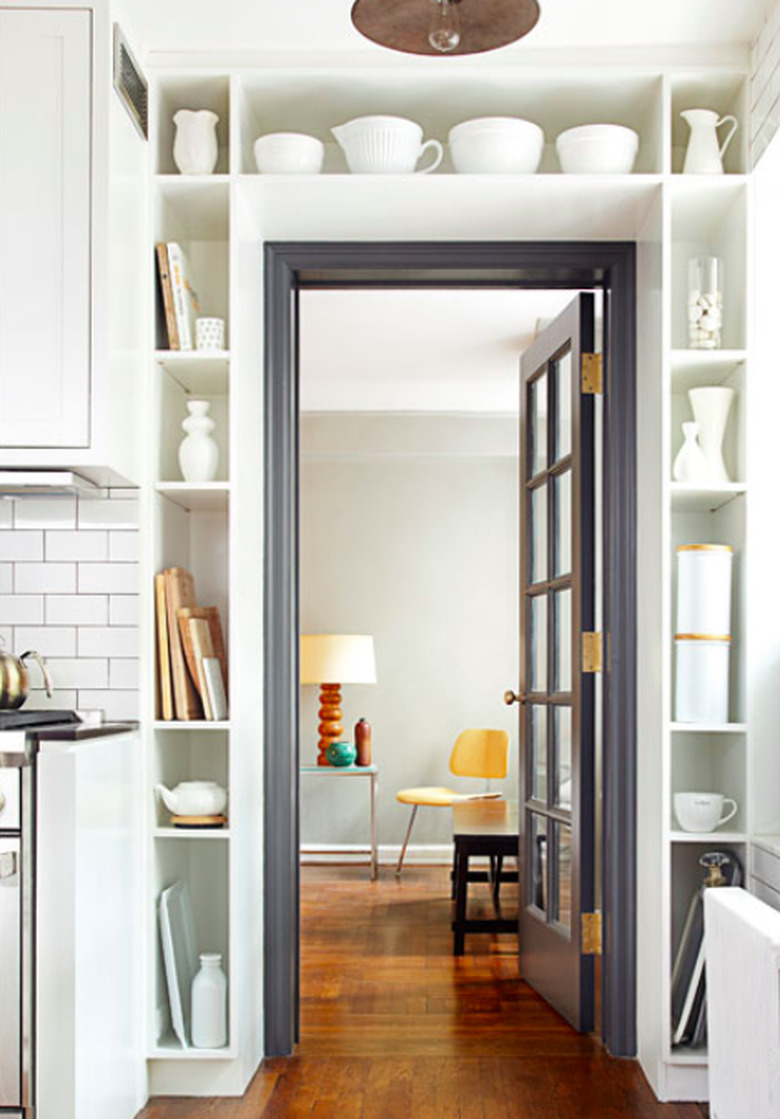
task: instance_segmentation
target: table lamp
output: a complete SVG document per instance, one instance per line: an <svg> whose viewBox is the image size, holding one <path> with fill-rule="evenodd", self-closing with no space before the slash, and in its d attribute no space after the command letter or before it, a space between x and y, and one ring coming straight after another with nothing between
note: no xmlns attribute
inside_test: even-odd
<svg viewBox="0 0 780 1119"><path fill-rule="evenodd" d="M320 686L319 735L317 765L329 765L326 752L331 743L341 741L343 733L341 702L341 685L346 684L365 684L376 683L376 673L373 637L364 635L344 635L319 634L301 636L300 653L300 684L305 685L315 684Z"/></svg>

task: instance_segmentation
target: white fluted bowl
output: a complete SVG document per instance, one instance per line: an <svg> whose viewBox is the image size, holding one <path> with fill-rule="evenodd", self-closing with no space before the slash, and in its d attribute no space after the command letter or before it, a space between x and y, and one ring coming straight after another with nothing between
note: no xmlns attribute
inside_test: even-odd
<svg viewBox="0 0 780 1119"><path fill-rule="evenodd" d="M448 141L453 163L458 173L494 174L531 174L537 171L543 154L544 134L541 128L532 122L517 118L477 118L462 123L449 130Z"/></svg>
<svg viewBox="0 0 780 1119"><path fill-rule="evenodd" d="M273 133L258 138L253 146L258 172L265 174L316 174L321 172L324 158L324 144L316 138L302 133Z"/></svg>
<svg viewBox="0 0 780 1119"><path fill-rule="evenodd" d="M594 124L570 129L560 134L556 141L556 148L562 171L566 173L587 174L626 174L632 172L639 148L639 134L626 126L610 124Z"/></svg>

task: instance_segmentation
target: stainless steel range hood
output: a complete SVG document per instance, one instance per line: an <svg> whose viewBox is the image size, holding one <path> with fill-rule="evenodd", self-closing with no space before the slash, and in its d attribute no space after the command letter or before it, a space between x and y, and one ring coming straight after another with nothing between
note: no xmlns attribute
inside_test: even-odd
<svg viewBox="0 0 780 1119"><path fill-rule="evenodd" d="M102 493L101 489L91 481L77 473L65 470L52 470L0 469L0 497L64 497L68 496L95 497Z"/></svg>

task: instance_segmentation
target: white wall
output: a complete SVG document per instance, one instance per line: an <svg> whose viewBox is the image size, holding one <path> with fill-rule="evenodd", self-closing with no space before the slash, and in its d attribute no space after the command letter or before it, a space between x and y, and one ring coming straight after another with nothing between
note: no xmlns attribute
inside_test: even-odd
<svg viewBox="0 0 780 1119"><path fill-rule="evenodd" d="M512 738L507 796L517 795L517 711L503 706L503 691L518 684L518 471L516 418L329 415L304 416L302 427L301 532L301 631L371 633L375 638L378 684L344 688L344 735L351 738L354 722L363 715L372 723L374 761L380 766L380 844L400 844L410 811L395 800L395 791L406 786L453 783L453 787L480 788L482 783L450 778L448 756L458 732L470 726L506 727ZM302 843L339 844L366 842L368 790L353 781L339 785L304 776L301 793ZM317 687L302 688L301 761L315 761L317 736ZM432 809L420 815L415 837L418 843L447 843L450 838L450 812Z"/></svg>

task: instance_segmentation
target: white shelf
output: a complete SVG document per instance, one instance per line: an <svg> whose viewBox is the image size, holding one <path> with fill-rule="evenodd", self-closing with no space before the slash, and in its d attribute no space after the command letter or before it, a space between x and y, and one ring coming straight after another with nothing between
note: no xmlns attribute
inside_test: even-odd
<svg viewBox="0 0 780 1119"><path fill-rule="evenodd" d="M153 830L153 838L163 840L177 840L230 839L230 827L215 828L188 828L166 827L158 827Z"/></svg>
<svg viewBox="0 0 780 1119"><path fill-rule="evenodd" d="M214 482L195 485L185 482L164 482L156 484L155 491L166 497L186 510L192 512L211 512L227 510L230 491L230 482Z"/></svg>
<svg viewBox="0 0 780 1119"><path fill-rule="evenodd" d="M707 1050L704 1048L697 1050L682 1048L672 1051L665 1059L666 1063L681 1066L700 1066L705 1067L708 1063L708 1057Z"/></svg>
<svg viewBox="0 0 780 1119"><path fill-rule="evenodd" d="M233 1059L238 1055L236 1050L232 1045L221 1049L184 1049L174 1035L167 1035L161 1038L148 1054L148 1059L158 1059L198 1061L207 1060L228 1060Z"/></svg>
<svg viewBox="0 0 780 1119"><path fill-rule="evenodd" d="M229 720L219 721L197 720L185 721L173 720L169 721L163 720L155 720L153 725L155 730L168 731L194 732L227 731L231 728Z"/></svg>
<svg viewBox="0 0 780 1119"><path fill-rule="evenodd" d="M229 351L181 351L159 350L154 353L158 365L189 394L202 395L223 395L228 392L230 355Z"/></svg>
<svg viewBox="0 0 780 1119"><path fill-rule="evenodd" d="M747 733L748 728L746 723L730 723L722 724L708 723L696 724L673 722L669 725L672 733L679 734L719 734L723 735Z"/></svg>
<svg viewBox="0 0 780 1119"><path fill-rule="evenodd" d="M678 513L701 513L714 512L747 492L747 484L739 482L727 483L712 486L699 486L695 484L679 482L671 482L670 487L672 510Z"/></svg>
<svg viewBox="0 0 780 1119"><path fill-rule="evenodd" d="M671 842L679 844L696 843L716 843L720 844L727 843L734 844L738 843L742 844L748 842L748 837L746 833L723 832L703 833L695 833L680 831L671 831L670 836Z"/></svg>

